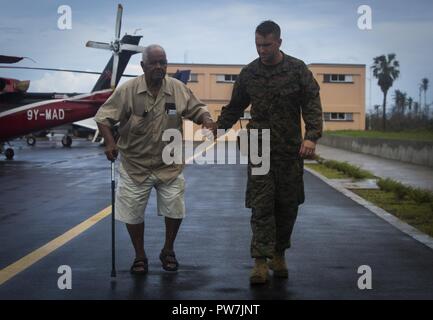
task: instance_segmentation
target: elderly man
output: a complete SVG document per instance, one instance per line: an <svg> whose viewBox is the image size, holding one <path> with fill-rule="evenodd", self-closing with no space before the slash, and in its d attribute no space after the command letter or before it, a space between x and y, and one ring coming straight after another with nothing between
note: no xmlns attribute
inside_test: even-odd
<svg viewBox="0 0 433 320"><path fill-rule="evenodd" d="M177 129L182 132L182 117L208 128L213 128L214 124L207 109L183 83L166 75L167 63L166 53L160 45L151 45L146 48L141 63L144 74L126 82L115 90L111 96L98 111L95 117L99 129L105 140L106 146L105 153L109 161L114 161L120 150L121 160L119 168L119 177L116 199L116 219L125 223L135 250L135 259L130 270L132 274L145 274L148 270L148 261L144 247L144 213L152 187L156 189L158 214L164 216L166 230L165 243L160 254L161 266L168 271L177 271L178 265L174 250L174 242L181 223L185 215L183 164L165 164L162 158L162 152L167 143L161 139L165 129ZM120 123L119 128L120 137L116 145L111 130L116 123Z"/></svg>
<svg viewBox="0 0 433 320"><path fill-rule="evenodd" d="M253 236L251 243L251 255L256 261L250 277L251 284L264 284L268 279L268 266L273 270L274 276L288 278L288 271L285 260L285 250L291 246L290 240L299 205L304 202L303 167L303 158L313 156L316 142L322 135L322 112L318 84L304 62L280 51L281 41L279 25L272 21L265 21L256 27L255 42L259 57L242 69L234 85L231 101L223 108L217 123L218 128L229 129L243 115L243 111L251 104L251 120L246 128L260 130L265 129L270 130L270 171L265 175L253 175L251 169L255 166L249 162L246 198L246 206L252 209L251 224ZM304 139L301 134L301 114L304 120L306 129Z"/></svg>

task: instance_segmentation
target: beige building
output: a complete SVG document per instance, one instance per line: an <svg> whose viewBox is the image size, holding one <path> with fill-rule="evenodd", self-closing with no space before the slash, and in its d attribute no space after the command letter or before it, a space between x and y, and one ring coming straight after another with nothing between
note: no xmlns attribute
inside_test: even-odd
<svg viewBox="0 0 433 320"><path fill-rule="evenodd" d="M323 110L324 130L341 130L345 129L352 130L365 130L365 65L355 64L326 64L314 63L308 65L314 76L321 88L320 92Z"/></svg>
<svg viewBox="0 0 433 320"><path fill-rule="evenodd" d="M344 129L359 130L365 130L365 65L353 64L326 64L315 63L308 65L321 88L321 97L323 109L324 130L340 130ZM229 102L234 82L243 66L242 65L204 64L169 64L168 73L173 74L178 70L192 70L188 85L197 97L207 104L215 121L219 115L222 107ZM193 139L193 132L187 129L192 125L185 125L185 139ZM248 120L242 120L234 128L244 127ZM248 108L245 113L245 119L249 116ZM194 133L198 127L194 125Z"/></svg>

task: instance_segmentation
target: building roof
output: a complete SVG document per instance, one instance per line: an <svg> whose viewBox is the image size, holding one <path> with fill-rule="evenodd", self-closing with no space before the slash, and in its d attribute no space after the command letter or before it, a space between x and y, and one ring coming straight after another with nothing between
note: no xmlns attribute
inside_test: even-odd
<svg viewBox="0 0 433 320"><path fill-rule="evenodd" d="M245 66L245 64L223 64L201 63L170 63L167 65L171 66L174 65L183 66L210 67L241 67L241 68ZM311 66L319 66L340 67L355 67L364 68L367 66L364 64L359 64L339 63L311 63L306 65Z"/></svg>
<svg viewBox="0 0 433 320"><path fill-rule="evenodd" d="M355 64L337 63L311 63L307 65L310 66L322 66L339 67L360 67L365 68L366 65L364 64Z"/></svg>
<svg viewBox="0 0 433 320"><path fill-rule="evenodd" d="M192 66L203 67L243 67L246 65L244 64L220 64L202 63L168 63L169 67L171 65Z"/></svg>

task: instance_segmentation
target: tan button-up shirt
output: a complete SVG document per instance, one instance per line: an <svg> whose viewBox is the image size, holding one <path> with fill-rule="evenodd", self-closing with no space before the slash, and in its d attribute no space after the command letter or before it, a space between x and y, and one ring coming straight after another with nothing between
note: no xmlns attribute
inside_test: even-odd
<svg viewBox="0 0 433 320"><path fill-rule="evenodd" d="M120 137L117 143L121 156L121 162L130 177L139 184L146 180L152 173L165 182L169 182L176 178L183 170L184 164L165 164L162 159L162 151L169 142L163 141L162 137L164 130L173 128L182 132L182 117L199 124L203 114L207 113L207 117L211 117L206 106L196 98L190 89L176 79L166 76L157 97L153 97L148 87L143 74L126 82L117 88L110 97L100 108L95 117L95 121L110 127L119 122Z"/></svg>

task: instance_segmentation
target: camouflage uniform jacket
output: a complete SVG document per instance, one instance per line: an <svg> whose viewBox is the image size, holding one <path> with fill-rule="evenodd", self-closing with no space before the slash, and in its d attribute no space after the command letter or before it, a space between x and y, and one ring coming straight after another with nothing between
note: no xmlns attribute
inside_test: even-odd
<svg viewBox="0 0 433 320"><path fill-rule="evenodd" d="M267 66L261 63L259 58L255 60L242 69L234 86L230 103L224 107L218 120L218 127L225 129L231 128L236 121L242 116L245 109L251 104L251 119L247 127L249 129L270 129L271 139L271 159L286 158L297 158L302 141L301 122L301 113L305 124L305 139L316 141L322 136L322 111L319 93L319 86L312 74L303 61L290 56L283 53L283 61L275 66Z"/></svg>
<svg viewBox="0 0 433 320"><path fill-rule="evenodd" d="M281 202L284 207L302 204L305 198L303 180L303 160L299 156L299 152L302 141L301 120L301 114L305 123L305 134L304 138L316 142L322 135L322 111L318 84L304 62L283 53L283 61L277 65L271 67L262 64L258 58L242 69L237 80L234 85L231 100L227 106L223 107L221 114L217 122L218 128L229 129L242 116L245 109L251 104L251 119L246 129L270 129L270 172L264 176L255 176L251 174L251 163L248 169L248 181L246 195L246 206L252 208L262 206L269 206L273 207L272 203ZM259 135L259 150L261 149L260 133Z"/></svg>

